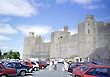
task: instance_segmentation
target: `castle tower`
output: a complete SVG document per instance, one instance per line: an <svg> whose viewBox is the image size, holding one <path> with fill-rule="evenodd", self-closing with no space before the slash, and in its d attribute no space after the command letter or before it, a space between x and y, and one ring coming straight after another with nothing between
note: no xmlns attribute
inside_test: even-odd
<svg viewBox="0 0 110 77"><path fill-rule="evenodd" d="M96 26L95 27L96 22L94 18L95 17L91 15L87 15L85 21L79 24L78 29L79 38L78 36L79 40L79 52L82 54L79 54L80 56L86 58L87 57L94 51L95 47L95 40Z"/></svg>
<svg viewBox="0 0 110 77"><path fill-rule="evenodd" d="M36 37L34 36L34 32L29 32L29 35L24 38L24 52L23 55L24 55L24 58L32 58L32 57L35 57L35 48L34 48L35 47L35 43L36 43ZM34 53L32 54L32 53ZM33 54L34 54L34 55Z"/></svg>
<svg viewBox="0 0 110 77"><path fill-rule="evenodd" d="M35 35L37 36L34 36L34 32L29 32L29 35L24 38L24 50L23 57L24 59L33 58L49 58L50 47L50 43L44 43L41 36Z"/></svg>
<svg viewBox="0 0 110 77"><path fill-rule="evenodd" d="M29 32L29 36L32 37L30 36L34 36L34 32Z"/></svg>
<svg viewBox="0 0 110 77"><path fill-rule="evenodd" d="M52 33L51 36L51 44L50 57L53 58L64 58L68 55L64 55L66 54L66 51L68 51L68 40L70 33L69 31L68 33L68 28L66 25L64 28L64 31L57 31Z"/></svg>
<svg viewBox="0 0 110 77"><path fill-rule="evenodd" d="M64 32L68 32L68 26L64 26Z"/></svg>

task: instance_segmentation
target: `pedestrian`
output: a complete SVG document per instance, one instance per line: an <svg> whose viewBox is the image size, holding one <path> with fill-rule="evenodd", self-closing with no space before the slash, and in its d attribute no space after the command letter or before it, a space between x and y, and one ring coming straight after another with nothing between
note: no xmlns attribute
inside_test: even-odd
<svg viewBox="0 0 110 77"><path fill-rule="evenodd" d="M57 60L55 60L54 63L54 70L57 70Z"/></svg>
<svg viewBox="0 0 110 77"><path fill-rule="evenodd" d="M62 70L67 71L68 69L69 64L68 63L64 61L64 69Z"/></svg>
<svg viewBox="0 0 110 77"><path fill-rule="evenodd" d="M52 67L53 63L51 60L49 66L49 71L52 71Z"/></svg>

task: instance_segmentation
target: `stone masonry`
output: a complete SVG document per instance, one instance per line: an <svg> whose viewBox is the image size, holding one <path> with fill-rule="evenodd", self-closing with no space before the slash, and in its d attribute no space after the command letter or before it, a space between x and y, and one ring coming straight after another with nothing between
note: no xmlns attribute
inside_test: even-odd
<svg viewBox="0 0 110 77"><path fill-rule="evenodd" d="M29 36L26 36L24 39L24 51L23 58L69 58L74 55L78 56L82 58L94 60L94 59L101 60L103 59L110 60L110 23L99 22L95 20L94 16L90 15L87 15L84 21L78 24L78 33L71 36L67 26L64 26L64 30L62 31L56 31L51 33L51 42L45 43L43 41L41 37L42 36L34 36L34 33L32 32L29 33Z"/></svg>

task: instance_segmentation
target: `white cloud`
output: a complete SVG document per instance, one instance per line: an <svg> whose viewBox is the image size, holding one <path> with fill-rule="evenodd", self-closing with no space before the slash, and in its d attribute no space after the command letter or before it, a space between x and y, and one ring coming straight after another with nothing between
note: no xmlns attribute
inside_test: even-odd
<svg viewBox="0 0 110 77"><path fill-rule="evenodd" d="M0 35L0 41L7 41L12 39L8 37L3 35Z"/></svg>
<svg viewBox="0 0 110 77"><path fill-rule="evenodd" d="M17 27L18 30L22 32L22 33L27 35L29 32L33 32L38 35L42 35L50 33L52 30L52 28L46 25L21 25Z"/></svg>
<svg viewBox="0 0 110 77"><path fill-rule="evenodd" d="M0 49L6 49L4 50L8 49L8 50L12 48L8 46L1 46Z"/></svg>
<svg viewBox="0 0 110 77"><path fill-rule="evenodd" d="M17 32L10 24L0 23L0 34L16 34Z"/></svg>
<svg viewBox="0 0 110 77"><path fill-rule="evenodd" d="M7 22L11 20L11 18L8 17L0 19L0 22L4 22L3 23Z"/></svg>
<svg viewBox="0 0 110 77"><path fill-rule="evenodd" d="M45 42L50 42L52 40L47 39L45 40L43 41Z"/></svg>
<svg viewBox="0 0 110 77"><path fill-rule="evenodd" d="M0 0L0 14L3 15L7 15L18 16L29 17L36 14L37 12L38 14L38 10L36 6L35 8L35 4L34 1L30 0Z"/></svg>
<svg viewBox="0 0 110 77"><path fill-rule="evenodd" d="M92 9L102 8L106 7L106 6L102 4L100 5L90 5L84 6L85 9L89 9L94 10Z"/></svg>
<svg viewBox="0 0 110 77"><path fill-rule="evenodd" d="M76 3L80 5L85 5L90 4L95 0L69 0L72 2Z"/></svg>
<svg viewBox="0 0 110 77"><path fill-rule="evenodd" d="M71 36L72 35L77 34L79 32L76 30L69 30Z"/></svg>
<svg viewBox="0 0 110 77"><path fill-rule="evenodd" d="M47 3L39 3L36 5L38 8L42 8L45 9L50 7L51 5Z"/></svg>
<svg viewBox="0 0 110 77"><path fill-rule="evenodd" d="M61 4L67 2L76 3L80 5L85 5L90 4L94 1L100 1L98 0L56 0L56 3Z"/></svg>
<svg viewBox="0 0 110 77"><path fill-rule="evenodd" d="M56 3L59 4L65 3L68 2L75 4L77 4L81 6L82 8L87 9L94 10L92 9L103 8L106 6L104 4L100 4L101 0L56 0Z"/></svg>

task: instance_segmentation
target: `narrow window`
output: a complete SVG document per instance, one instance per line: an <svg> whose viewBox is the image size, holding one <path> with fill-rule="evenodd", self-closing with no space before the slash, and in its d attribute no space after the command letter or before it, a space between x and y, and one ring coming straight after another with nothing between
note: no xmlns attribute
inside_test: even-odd
<svg viewBox="0 0 110 77"><path fill-rule="evenodd" d="M89 23L88 24L89 26Z"/></svg>
<svg viewBox="0 0 110 77"><path fill-rule="evenodd" d="M88 30L88 33L90 33L90 30Z"/></svg>

